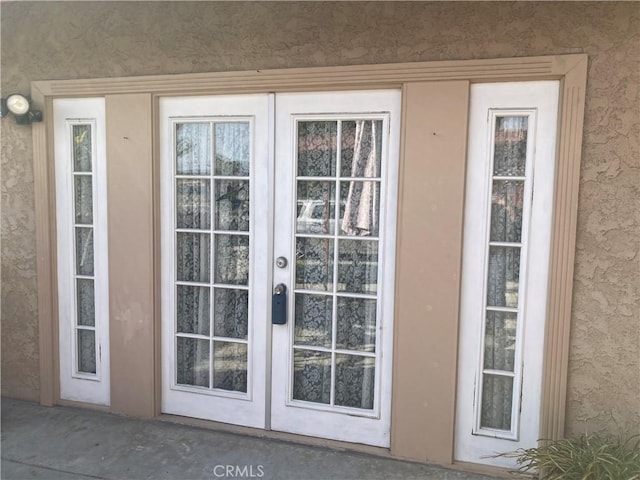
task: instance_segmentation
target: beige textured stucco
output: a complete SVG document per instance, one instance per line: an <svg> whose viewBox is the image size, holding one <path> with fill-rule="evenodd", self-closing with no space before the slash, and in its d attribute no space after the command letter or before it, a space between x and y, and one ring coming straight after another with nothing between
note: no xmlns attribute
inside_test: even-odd
<svg viewBox="0 0 640 480"><path fill-rule="evenodd" d="M577 249L569 375L567 423L569 434L589 430L640 430L640 258L638 251L640 208L640 122L639 99L640 4L634 3L498 3L436 2L342 3L88 2L4 2L0 5L2 45L2 93L28 92L30 81L38 80L377 63L543 55L584 52L590 56L578 222ZM36 400L39 386L36 292L33 173L30 129L2 120L2 394Z"/></svg>

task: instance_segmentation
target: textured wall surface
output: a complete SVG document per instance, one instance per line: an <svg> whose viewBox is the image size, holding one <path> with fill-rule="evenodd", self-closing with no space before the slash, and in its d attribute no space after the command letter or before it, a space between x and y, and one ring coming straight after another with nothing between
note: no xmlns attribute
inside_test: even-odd
<svg viewBox="0 0 640 480"><path fill-rule="evenodd" d="M2 93L29 92L29 81L42 80L275 68L542 55L585 52L590 58L580 192L568 401L568 434L589 430L616 431L618 427L640 432L640 258L638 251L640 208L640 122L639 99L640 5L636 3L486 3L418 3L347 3L83 2L5 2L1 3ZM2 121L2 393L26 399L38 399L38 351L35 254L34 194L30 129Z"/></svg>

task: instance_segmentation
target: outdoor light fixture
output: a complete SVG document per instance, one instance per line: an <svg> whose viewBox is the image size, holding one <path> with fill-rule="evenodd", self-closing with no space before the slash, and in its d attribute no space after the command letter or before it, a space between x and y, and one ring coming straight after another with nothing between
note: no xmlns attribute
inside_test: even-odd
<svg viewBox="0 0 640 480"><path fill-rule="evenodd" d="M0 117L4 118L10 113L13 115L17 124L29 124L42 121L43 116L41 111L31 109L32 106L28 97L20 94L12 94L7 97L1 99L0 112Z"/></svg>

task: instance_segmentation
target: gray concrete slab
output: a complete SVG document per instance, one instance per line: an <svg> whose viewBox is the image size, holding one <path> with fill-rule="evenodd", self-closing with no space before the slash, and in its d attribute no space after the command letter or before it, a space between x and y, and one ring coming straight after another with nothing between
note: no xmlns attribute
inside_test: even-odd
<svg viewBox="0 0 640 480"><path fill-rule="evenodd" d="M468 473L352 452L348 452L191 427L156 420L143 420L69 407L42 407L37 404L2 398L1 446L2 450L1 478L8 480L36 479L51 480L118 479L142 480L147 479L187 480L245 478L260 478L266 480L392 479L487 480L494 477Z"/></svg>

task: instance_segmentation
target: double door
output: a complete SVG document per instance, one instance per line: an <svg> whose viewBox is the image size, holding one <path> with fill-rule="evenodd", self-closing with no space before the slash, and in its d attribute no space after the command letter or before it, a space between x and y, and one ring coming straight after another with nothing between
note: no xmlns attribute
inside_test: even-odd
<svg viewBox="0 0 640 480"><path fill-rule="evenodd" d="M160 102L162 317L162 412L254 427L389 447L393 304L400 91L380 91L305 93L163 98Z"/></svg>

